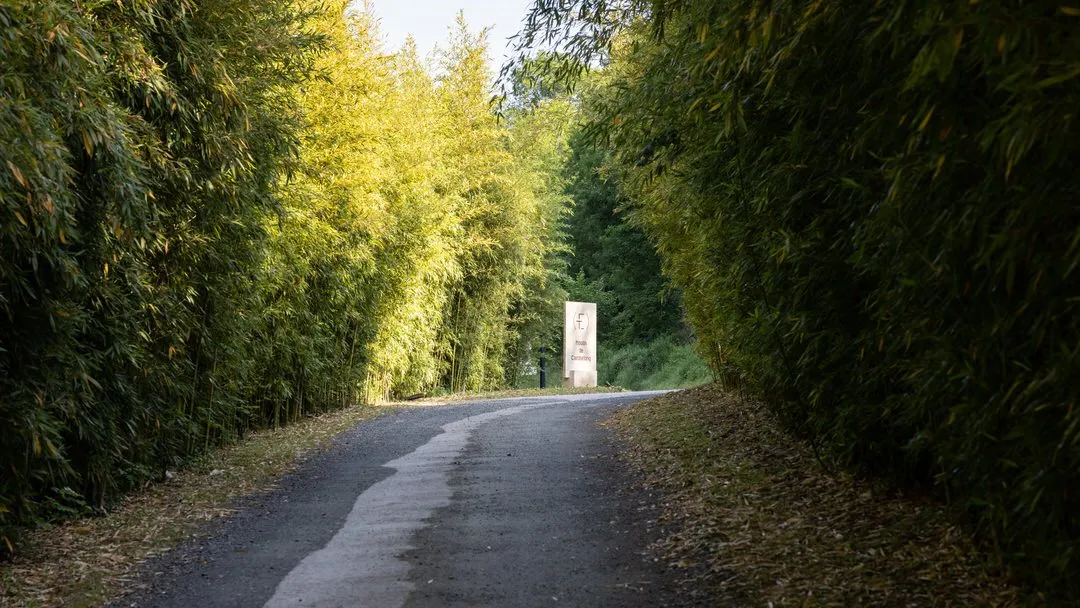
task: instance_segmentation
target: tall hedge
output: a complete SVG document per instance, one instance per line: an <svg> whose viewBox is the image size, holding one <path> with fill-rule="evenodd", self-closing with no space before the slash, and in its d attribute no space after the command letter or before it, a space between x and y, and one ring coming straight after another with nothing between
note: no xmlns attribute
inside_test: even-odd
<svg viewBox="0 0 1080 608"><path fill-rule="evenodd" d="M861 470L939 486L945 496L970 514L982 539L1018 570L1063 595L1078 598L1080 557L1080 334L1080 171L1080 8L1056 1L903 1L671 0L613 2L581 0L570 5L542 0L533 8L532 33L561 32L564 50L579 63L614 39L606 86L594 99L595 133L612 141L630 178L622 186L637 205L638 217L658 241L666 269L681 287L704 352L727 378L741 379L770 398L785 420L833 459ZM574 61L553 66L572 74Z"/></svg>
<svg viewBox="0 0 1080 608"><path fill-rule="evenodd" d="M526 328L561 296L550 280L559 246L557 220L567 209L554 174L561 163L570 109L565 101L501 125L489 106L485 35L470 34L461 18L437 78L411 45L393 54L382 48L370 5L331 1L190 0L0 1L0 556L13 549L19 527L109 508L127 491L253 429L273 427L346 405L433 390L500 386L529 353L538 331Z"/></svg>
<svg viewBox="0 0 1080 608"><path fill-rule="evenodd" d="M304 30L306 14L294 9L255 1L201 2L186 0L79 3L37 0L0 5L0 141L4 166L0 174L0 482L0 524L82 504L101 507L108 495L172 466L175 459L236 428L237 393L228 388L251 374L243 337L250 320L248 278L255 264L262 212L271 207L270 187L295 148L297 118L286 92L309 74L308 62L319 41Z"/></svg>

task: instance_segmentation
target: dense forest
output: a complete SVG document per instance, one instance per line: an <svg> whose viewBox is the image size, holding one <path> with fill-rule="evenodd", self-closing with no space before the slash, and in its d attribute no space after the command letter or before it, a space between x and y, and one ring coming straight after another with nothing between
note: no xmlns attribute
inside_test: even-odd
<svg viewBox="0 0 1080 608"><path fill-rule="evenodd" d="M726 385L764 398L789 428L810 442L824 463L933 489L973 521L978 538L1015 572L1075 599L1080 593L1080 417L1080 279L1080 173L1075 169L1080 147L1080 10L1055 1L905 2L711 0L537 0L520 43L544 42L551 48L540 66L519 59L515 68L571 85L588 66L603 66L597 83L581 88L591 139L608 149L631 215L657 244L665 271L681 292L700 350Z"/></svg>
<svg viewBox="0 0 1080 608"><path fill-rule="evenodd" d="M1066 599L1080 597L1080 440L1080 280L1080 115L1080 9L1055 1L655 0L535 0L518 43L521 56L502 68L502 102L493 105L485 36L459 21L435 60L382 46L370 5L338 1L172 0L74 3L64 0L0 2L0 546L10 551L18 526L96 509L211 447L327 410L408 395L521 385L534 381L539 348L559 345L561 302L568 298L599 303L600 381L623 385L710 380L762 399L829 469L840 467L935 493L967 518L982 544L1011 571Z"/></svg>
<svg viewBox="0 0 1080 608"><path fill-rule="evenodd" d="M599 301L605 345L620 366L602 371L602 381L686 383L710 379L681 325L678 294L666 291L656 254L639 229L626 227L613 177L600 175L610 155L578 134L579 105L565 89L551 91L519 79L517 96L502 107L492 104L493 77L485 32L471 31L461 16L434 57L420 57L411 41L401 49L384 49L371 3L164 0L138 3L37 1L1 5L0 141L5 167L0 172L0 519L0 553L13 551L19 526L108 509L127 491L244 434L343 407L409 396L536 385L540 353L549 354L549 377L557 384L563 301L571 296ZM670 359L678 364L656 376Z"/></svg>
<svg viewBox="0 0 1080 608"><path fill-rule="evenodd" d="M11 550L16 525L107 507L126 491L216 445L330 409L421 393L488 389L511 385L535 370L536 349L551 333L566 295L566 216L571 210L562 179L575 108L566 98L548 98L499 117L490 103L492 76L484 37L459 20L437 58L420 58L412 44L396 52L382 48L370 4L346 9L345 3L169 0L129 3L37 0L0 5L0 144L5 165L0 175L0 547Z"/></svg>
<svg viewBox="0 0 1080 608"><path fill-rule="evenodd" d="M599 316L598 341L601 351L597 364L599 383L634 389L680 388L712 381L712 374L692 346L693 334L684 323L680 293L662 274L661 261L652 242L630 216L630 205L619 187L620 175L615 169L612 151L608 147L590 140L580 124L570 138L570 154L564 165L565 192L572 203L572 221L567 224L567 243L570 254L567 259L568 280L566 288L571 299L597 303Z"/></svg>

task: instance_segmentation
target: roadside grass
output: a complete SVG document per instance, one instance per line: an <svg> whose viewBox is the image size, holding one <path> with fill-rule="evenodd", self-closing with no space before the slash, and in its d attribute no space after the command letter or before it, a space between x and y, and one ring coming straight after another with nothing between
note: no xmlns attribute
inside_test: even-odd
<svg viewBox="0 0 1080 608"><path fill-rule="evenodd" d="M520 388L489 391L450 393L443 395L425 397L406 404L429 405L439 405L452 402L487 399L519 398L524 397L570 395L621 392L627 390L621 387L609 386L566 388L558 386L541 389L537 388ZM561 378L555 378L556 382L561 382Z"/></svg>
<svg viewBox="0 0 1080 608"><path fill-rule="evenodd" d="M972 542L970 532L956 522L945 505L925 497L908 496L882 483L824 472L808 446L784 433L763 404L709 385L652 399L621 410L608 421L629 444L626 459L644 474L646 486L665 497L663 524L674 531L651 548L671 565L685 573L688 589L704 589L711 598L735 595L761 606L982 606L1009 607L1025 605L1024 593L1004 580Z"/></svg>
<svg viewBox="0 0 1080 608"><path fill-rule="evenodd" d="M63 606L79 608L97 606L118 596L141 561L166 551L187 538L194 537L207 522L232 513L230 506L238 499L272 488L280 477L296 467L308 453L326 446L332 437L391 408L378 406L356 406L308 419L286 427L251 434L242 442L215 450L175 473L170 481L150 484L126 497L123 503L104 516L83 518L62 525L26 531L20 552L9 562L0 563L0 606L25 607Z"/></svg>
<svg viewBox="0 0 1080 608"><path fill-rule="evenodd" d="M669 337L663 337L646 344L633 344L607 354L602 352L599 361L599 375L601 383L624 387L631 390L677 389L698 386L711 382L714 377L704 362L697 354L692 344L682 344Z"/></svg>

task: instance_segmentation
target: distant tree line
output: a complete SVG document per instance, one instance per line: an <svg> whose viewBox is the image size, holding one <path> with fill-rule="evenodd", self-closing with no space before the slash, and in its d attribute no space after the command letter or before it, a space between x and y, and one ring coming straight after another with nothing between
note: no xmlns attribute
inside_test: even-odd
<svg viewBox="0 0 1080 608"><path fill-rule="evenodd" d="M537 0L522 43L552 36L558 42L542 66L532 66L534 78L570 82L589 65L602 65L601 85L583 89L594 142L613 149L621 189L661 254L665 269L681 291L701 352L725 381L765 397L788 425L812 444L824 460L911 483L931 485L971 518L980 538L1012 568L1062 598L1080 596L1080 380L1080 77L1080 8L1056 1L898 2L753 0Z"/></svg>
<svg viewBox="0 0 1080 608"><path fill-rule="evenodd" d="M109 506L120 494L213 447L253 431L351 404L443 389L473 390L504 385L520 374L565 294L559 280L562 224L568 208L560 176L573 109L566 100L549 99L498 120L491 110L484 35L471 34L460 20L434 70L421 61L411 45L393 54L382 49L369 6L347 13L344 2L231 0L156 0L147 2L30 0L0 3L0 471L0 552L11 551L18 525Z"/></svg>
<svg viewBox="0 0 1080 608"><path fill-rule="evenodd" d="M642 229L630 222L626 214L630 206L618 189L618 180L611 151L589 141L584 132L579 130L571 137L571 153L564 168L567 195L573 203L573 216L567 230L570 253L568 260L569 290L572 297L598 302L600 317L598 341L606 354L629 345L647 343L660 337L680 333L682 326L680 293L670 288L662 274L660 257Z"/></svg>

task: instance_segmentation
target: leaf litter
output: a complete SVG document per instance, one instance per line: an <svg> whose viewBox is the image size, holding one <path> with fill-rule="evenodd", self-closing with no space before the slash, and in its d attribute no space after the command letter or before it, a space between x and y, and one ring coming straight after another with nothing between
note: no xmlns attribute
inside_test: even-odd
<svg viewBox="0 0 1080 608"><path fill-rule="evenodd" d="M903 492L884 482L824 471L810 447L786 433L762 402L713 386L667 394L619 411L608 422L629 445L623 457L643 474L645 489L664 498L661 525L669 532L650 549L682 574L688 594L715 598L736 596L755 606L981 606L1008 607L1024 605L1030 601L973 542L971 531L943 504L931 498Z"/></svg>
<svg viewBox="0 0 1080 608"><path fill-rule="evenodd" d="M619 391L613 388L563 389L558 387L544 390L519 390L456 394L413 401L388 403L381 406L360 405L310 418L290 426L252 433L239 443L216 450L176 472L166 471L165 482L148 484L141 490L132 493L104 516L80 518L64 524L25 531L20 554L0 566L0 607L94 607L134 590L140 563L168 551L183 540L200 536L207 522L231 515L236 500L273 488L281 476L294 469L312 450L324 448L333 437L360 422L396 407L436 406L468 399L503 398Z"/></svg>
<svg viewBox="0 0 1080 608"><path fill-rule="evenodd" d="M273 488L281 476L292 470L314 451L326 447L334 436L388 409L384 407L358 406L312 417L286 427L253 433L237 444L218 449L177 471L168 471L163 482L148 484L141 490L129 494L122 503L103 516L83 518L59 525L26 531L22 550L10 562L0 563L0 607L95 607L136 588L134 584L141 562L165 552L184 540L200 536L207 522L232 514L236 500Z"/></svg>

